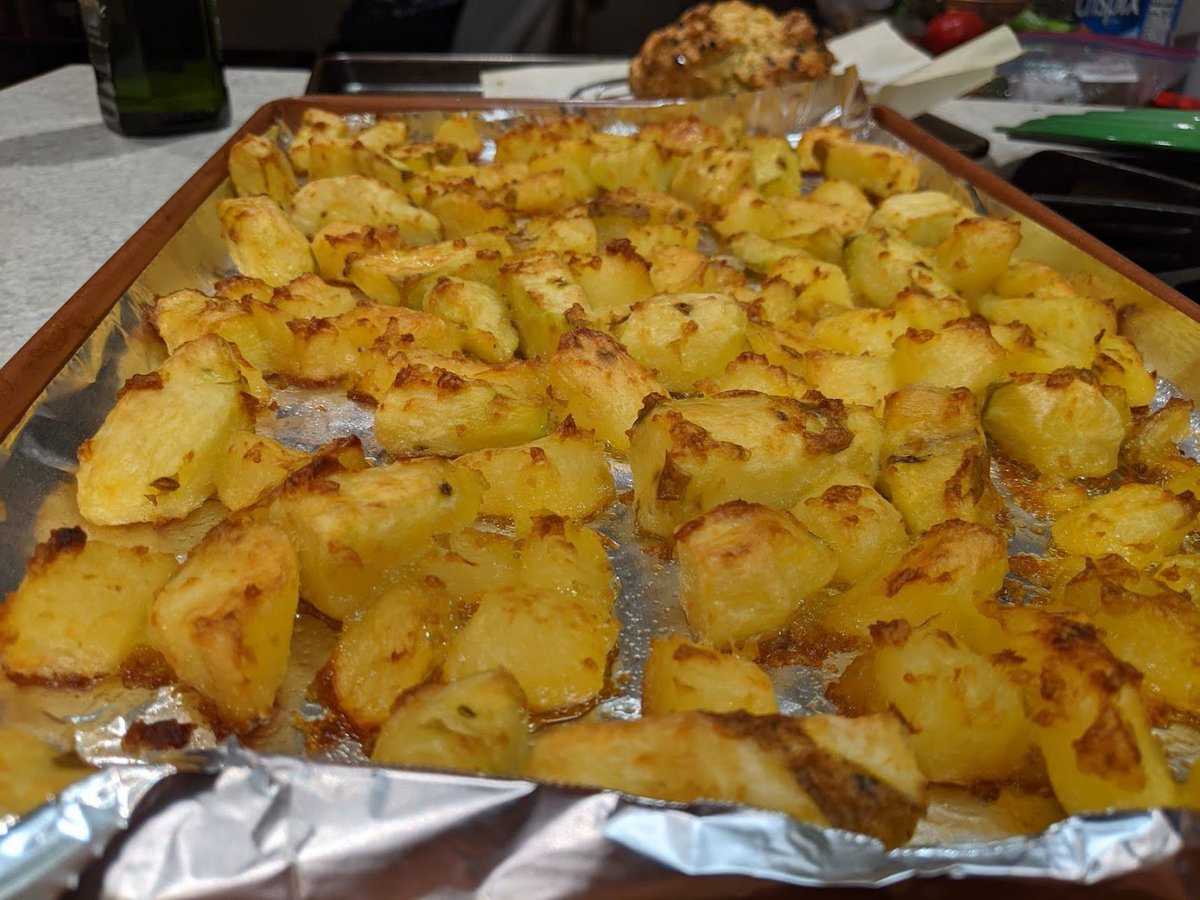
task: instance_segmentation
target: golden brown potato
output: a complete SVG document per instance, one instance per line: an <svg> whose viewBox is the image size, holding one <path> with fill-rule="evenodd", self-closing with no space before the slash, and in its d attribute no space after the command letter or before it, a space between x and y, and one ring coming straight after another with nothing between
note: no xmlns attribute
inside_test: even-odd
<svg viewBox="0 0 1200 900"><path fill-rule="evenodd" d="M598 611L592 603L545 589L527 587L492 590L478 597L478 608L464 627L450 640L442 668L446 678L457 679L501 666L511 672L525 694L531 712L541 714L577 712L594 702L604 687L610 657L616 647L619 625L610 613Z"/></svg>
<svg viewBox="0 0 1200 900"><path fill-rule="evenodd" d="M311 239L311 249L320 277L329 282L348 282L346 268L352 256L369 255L403 249L408 245L395 226L382 227L346 222L332 222L319 230Z"/></svg>
<svg viewBox="0 0 1200 900"><path fill-rule="evenodd" d="M232 435L214 472L213 476L217 497L230 510L239 510L252 504L269 490L282 483L288 475L310 460L309 454L285 446L270 438L247 431L237 431Z"/></svg>
<svg viewBox="0 0 1200 900"><path fill-rule="evenodd" d="M997 281L1008 269L1011 256L1020 241L1020 227L1018 222L986 217L973 217L955 224L950 232L933 248L931 256L940 273L951 287L965 296L974 298L994 288Z"/></svg>
<svg viewBox="0 0 1200 900"><path fill-rule="evenodd" d="M14 727L0 726L0 818L10 816L22 816L46 802L71 784L82 779L91 773L79 763L66 760L63 752Z"/></svg>
<svg viewBox="0 0 1200 900"><path fill-rule="evenodd" d="M315 271L315 263L306 237L289 219L277 202L266 195L220 200L218 207L222 235L235 265L242 274L260 279L274 286L282 285L303 274Z"/></svg>
<svg viewBox="0 0 1200 900"><path fill-rule="evenodd" d="M977 316L954 321L935 331L910 329L896 339L892 359L897 385L921 384L951 388L967 386L977 397L982 397L990 384L1001 377L1006 357L1005 349L992 338L987 321Z"/></svg>
<svg viewBox="0 0 1200 900"><path fill-rule="evenodd" d="M638 527L647 532L667 539L682 523L729 500L739 499L789 510L812 485L852 460L862 462L844 404L817 396L805 401L735 390L712 397L657 402L642 414L630 432L629 458L633 481Z"/></svg>
<svg viewBox="0 0 1200 900"><path fill-rule="evenodd" d="M695 388L705 395L712 395L727 391L753 391L764 394L802 399L813 389L803 380L782 367L770 364L765 356L747 352L741 354L727 365L723 372L712 378L697 380Z"/></svg>
<svg viewBox="0 0 1200 900"><path fill-rule="evenodd" d="M427 290L441 276L451 276L484 283L493 288L499 285L499 273L503 260L512 254L511 245L502 237L489 233L484 233L467 238L402 249L383 249L350 259L345 269L345 276L372 301L389 306L403 305L418 308Z"/></svg>
<svg viewBox="0 0 1200 900"><path fill-rule="evenodd" d="M230 176L238 196L266 195L285 209L290 207L292 195L296 189L297 183L291 164L277 144L268 137L256 135L245 135L230 149L228 165Z"/></svg>
<svg viewBox="0 0 1200 900"><path fill-rule="evenodd" d="M552 433L545 437L520 445L482 450L460 456L456 463L481 473L487 483L479 511L480 515L512 520L519 526L537 512L548 513L576 519L587 519L607 508L615 499L615 490L602 445L597 443L594 433L577 427L569 415Z"/></svg>
<svg viewBox="0 0 1200 900"><path fill-rule="evenodd" d="M519 228L519 237L516 243L519 250L530 253L553 253L562 256L569 254L591 255L597 252L598 237L595 225L587 215L587 207L579 205L567 209L556 215L536 216L525 221Z"/></svg>
<svg viewBox="0 0 1200 900"><path fill-rule="evenodd" d="M717 375L739 354L749 349L745 332L747 321L744 310L728 296L719 294L683 294L679 295L657 295L634 304L629 316L614 329L614 335L637 361L654 372L668 389L675 391L689 391L697 380Z"/></svg>
<svg viewBox="0 0 1200 900"><path fill-rule="evenodd" d="M255 409L234 348L220 337L207 336L183 345L156 371L129 379L96 435L80 445L77 477L79 510L88 521L108 525L177 519L199 507L215 490L214 474L233 432L249 427Z"/></svg>
<svg viewBox="0 0 1200 900"><path fill-rule="evenodd" d="M146 642L148 609L153 596L179 568L173 556L149 551L144 547L121 547L90 539L79 527L54 530L49 540L38 545L26 565L25 577L0 607L0 659L11 679L62 685L84 683L116 672L133 647Z"/></svg>
<svg viewBox="0 0 1200 900"><path fill-rule="evenodd" d="M1139 568L1159 562L1167 555L1177 552L1185 535L1195 528L1200 507L1200 501L1189 492L1177 495L1158 486L1132 483L1123 485L1108 493L1094 498L1060 516L1051 531L1056 547L1067 553L1097 558L1110 554L1121 556Z"/></svg>
<svg viewBox="0 0 1200 900"><path fill-rule="evenodd" d="M679 597L692 631L702 642L721 648L736 647L758 638L771 636L795 617L804 613L806 600L831 580L837 568L836 554L785 511L733 499L684 524L675 534L675 556L679 563Z"/></svg>
<svg viewBox="0 0 1200 900"><path fill-rule="evenodd" d="M273 500L268 515L287 532L299 553L302 596L326 615L341 620L379 596L403 567L418 560L431 536L457 531L475 520L484 486L479 475L438 458L401 460L390 465L353 471L328 471L329 466L317 465L294 475Z"/></svg>
<svg viewBox="0 0 1200 900"><path fill-rule="evenodd" d="M397 193L374 179L359 175L311 180L296 192L292 200L291 219L305 236L311 238L327 225L337 222L350 222L374 226L393 226L409 245L428 244L441 240L441 227L435 216L408 203Z"/></svg>
<svg viewBox="0 0 1200 900"><path fill-rule="evenodd" d="M1173 396L1156 411L1135 415L1120 449L1119 457L1121 465L1145 476L1176 476L1190 471L1193 467L1183 460L1179 445L1192 435L1191 417L1194 412L1194 402ZM1176 489L1168 483L1169 489Z"/></svg>
<svg viewBox="0 0 1200 900"><path fill-rule="evenodd" d="M1110 396L1089 372L1076 369L1061 369L1050 375L1022 374L993 391L983 414L983 426L1003 453L1029 465L1051 478L1065 479L1082 476L1103 476L1116 469L1119 448L1125 435L1126 411L1120 407L1123 398Z"/></svg>
<svg viewBox="0 0 1200 900"><path fill-rule="evenodd" d="M1008 571L1006 542L998 530L956 520L950 520L933 526L890 568L880 570L831 602L821 618L821 628L827 632L865 638L873 624L901 618L938 628L959 637L979 618L978 601L996 596Z"/></svg>
<svg viewBox="0 0 1200 900"><path fill-rule="evenodd" d="M915 191L918 185L919 174L916 162L900 151L874 144L837 140L819 140L814 147L814 156L820 164L824 178L845 181L860 187L868 197L880 199L897 194Z"/></svg>
<svg viewBox="0 0 1200 900"><path fill-rule="evenodd" d="M1142 673L1147 694L1187 713L1200 712L1200 674L1196 662L1200 657L1200 609L1186 596L1168 588L1115 555L1086 561L1085 569L1063 586L1060 597L1063 604L1084 614L1098 629L1102 640L1117 658L1133 665Z"/></svg>
<svg viewBox="0 0 1200 900"><path fill-rule="evenodd" d="M886 308L891 306L899 294L909 290L917 290L936 296L954 296L954 291L933 270L923 253L915 246L877 229L872 229L853 238L846 246L844 264L850 288L857 296L870 305Z"/></svg>
<svg viewBox="0 0 1200 900"><path fill-rule="evenodd" d="M300 565L287 533L273 524L248 522L223 525L211 532L151 602L149 619L151 641L181 680L190 685L215 706L218 717L240 732L271 716L276 694L283 681L290 653L290 639L299 596Z"/></svg>
<svg viewBox="0 0 1200 900"><path fill-rule="evenodd" d="M931 247L941 243L954 229L959 222L971 218L973 214L958 200L944 193L936 191L918 191L910 193L896 194L883 200L870 216L867 225L884 230L918 246Z"/></svg>
<svg viewBox="0 0 1200 900"><path fill-rule="evenodd" d="M1154 399L1157 383L1155 373L1148 371L1142 354L1129 338L1116 334L1105 333L1100 336L1096 343L1097 355L1092 367L1101 384L1119 387L1125 392L1128 404L1132 407L1148 405Z"/></svg>
<svg viewBox="0 0 1200 900"><path fill-rule="evenodd" d="M698 209L705 210L725 204L743 187L749 184L752 178L752 155L746 151L707 147L685 157L672 179L669 189L673 196Z"/></svg>
<svg viewBox="0 0 1200 900"><path fill-rule="evenodd" d="M376 729L387 720L393 704L400 695L424 682L443 659L446 642L453 630L453 612L449 595L429 583L417 586L401 585L387 590L366 608L346 618L328 663L330 682L338 709L360 730Z"/></svg>
<svg viewBox="0 0 1200 900"><path fill-rule="evenodd" d="M1013 668L1017 683L1021 685L1034 740L1041 752L1052 789L1065 810L1070 813L1169 806L1177 802L1179 792L1158 741L1152 732L1138 687L1141 677L1130 665L1116 659L1101 643L1096 628L1071 617L1034 608L993 604L988 611L988 629L978 632L973 650L995 654L996 664Z"/></svg>
<svg viewBox="0 0 1200 900"><path fill-rule="evenodd" d="M347 132L347 126L342 117L318 108L311 107L304 110L299 128L293 136L288 151L288 156L296 170L303 174L309 171L311 159L311 144L315 141L344 137Z"/></svg>
<svg viewBox="0 0 1200 900"><path fill-rule="evenodd" d="M589 307L603 322L613 322L626 317L631 306L657 293L651 278L651 265L639 255L628 240L611 241L598 255L571 256L567 261L573 278L583 289L588 299Z"/></svg>
<svg viewBox="0 0 1200 900"><path fill-rule="evenodd" d="M431 453L452 456L493 447L506 447L524 443L546 434L550 424L549 409L545 401L523 396L481 378L463 377L441 368L415 364L403 368L396 376L393 384L382 396L375 419L375 435L380 444L394 456Z"/></svg>
<svg viewBox="0 0 1200 900"><path fill-rule="evenodd" d="M642 715L653 715L700 710L717 713L742 711L757 715L778 713L773 687L767 674L753 662L725 653L720 653L677 636L653 639L643 675L642 692Z"/></svg>
<svg viewBox="0 0 1200 900"><path fill-rule="evenodd" d="M404 694L380 730L372 752L372 760L378 763L505 775L518 775L524 767L530 751L530 723L523 692L514 678L505 669L491 669L445 684L431 684Z"/></svg>
<svg viewBox="0 0 1200 900"><path fill-rule="evenodd" d="M902 515L910 532L916 535L950 518L994 526L1003 505L990 476L990 459L979 424L974 397L966 387L951 390L916 386L900 389L888 397L884 409L882 448L883 463L877 487Z"/></svg>
<svg viewBox="0 0 1200 900"><path fill-rule="evenodd" d="M818 142L825 141L852 140L853 136L851 132L840 126L814 126L805 130L799 139L796 150L801 171L805 173L817 173L821 171L821 164L816 154L815 149ZM826 182L837 179L827 179Z"/></svg>
<svg viewBox="0 0 1200 900"><path fill-rule="evenodd" d="M552 355L564 333L589 322L593 315L586 293L574 280L568 267L554 253L542 253L528 256L501 269L501 291L508 300L521 340L521 350L527 357Z"/></svg>
<svg viewBox="0 0 1200 900"><path fill-rule="evenodd" d="M874 571L890 566L909 546L903 517L884 497L868 485L837 483L803 500L793 508L792 512L799 522L828 545L838 558L834 580L851 586Z"/></svg>
<svg viewBox="0 0 1200 900"><path fill-rule="evenodd" d="M962 646L947 632L934 629L913 630L905 620L872 625L873 648L857 657L830 691L840 710L856 715L894 710L910 728L909 744L923 773L933 781L964 784L1004 781L1026 770L1033 745L1020 690L1009 679L1008 674L985 657Z"/></svg>
<svg viewBox="0 0 1200 900"><path fill-rule="evenodd" d="M497 293L485 284L443 276L436 281L424 298L424 309L448 322L462 333L462 345L465 350L486 362L501 363L512 359L518 345L519 337L511 321L508 307Z"/></svg>
<svg viewBox="0 0 1200 900"><path fill-rule="evenodd" d="M983 297L977 301L979 314L993 323L1002 324L1016 321L1029 325L1039 343L1048 340L1094 354L1096 341L1103 334L1119 334L1116 314L1111 302L1071 295L1059 296L1034 295L1018 297Z"/></svg>
<svg viewBox="0 0 1200 900"><path fill-rule="evenodd" d="M543 731L537 736L524 775L538 780L594 786L673 801L720 800L784 812L801 821L864 832L893 847L909 839L925 807L925 784L898 722L891 716L869 716L853 719L825 716L786 717L690 712L625 721L571 723Z"/></svg>

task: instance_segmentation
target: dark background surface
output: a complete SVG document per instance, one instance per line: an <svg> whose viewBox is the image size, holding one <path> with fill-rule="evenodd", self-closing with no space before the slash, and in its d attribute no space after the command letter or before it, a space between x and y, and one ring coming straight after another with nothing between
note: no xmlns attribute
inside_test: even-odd
<svg viewBox="0 0 1200 900"><path fill-rule="evenodd" d="M332 50L414 52L448 52L462 0L218 0L227 65L275 66L309 68L318 57ZM553 10L540 45L522 48L538 52L633 55L649 30L668 24L695 0L549 0ZM87 54L76 0L0 0L0 88L66 64L87 62ZM783 0L757 0L764 5L784 9L808 4Z"/></svg>

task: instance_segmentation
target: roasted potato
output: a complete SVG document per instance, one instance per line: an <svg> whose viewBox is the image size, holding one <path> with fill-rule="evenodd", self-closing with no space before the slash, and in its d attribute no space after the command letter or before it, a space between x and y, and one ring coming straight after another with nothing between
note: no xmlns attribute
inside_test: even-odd
<svg viewBox="0 0 1200 900"><path fill-rule="evenodd" d="M700 641L720 648L737 647L757 638L768 637L805 611L806 600L830 582L838 566L835 553L785 511L735 499L710 510L680 527L674 535L674 552L679 564L679 596L692 632Z"/></svg>
<svg viewBox="0 0 1200 900"><path fill-rule="evenodd" d="M287 532L269 523L228 523L215 528L154 597L149 610L150 641L182 681L191 686L216 708L217 716L237 731L247 730L272 715L277 692L283 681L290 653L291 634L299 597L300 564Z"/></svg>
<svg viewBox="0 0 1200 900"><path fill-rule="evenodd" d="M517 776L524 768L530 749L530 723L523 692L514 678L505 669L491 669L445 684L430 684L406 693L398 700L394 710L381 728L372 751L372 760L379 763Z"/></svg>
<svg viewBox="0 0 1200 900"><path fill-rule="evenodd" d="M757 715L766 715L778 712L773 686L767 674L753 662L707 648L677 636L652 639L650 651L643 674L642 697L642 715L652 715L699 710L718 713L743 711Z"/></svg>
<svg viewBox="0 0 1200 900"><path fill-rule="evenodd" d="M54 531L48 540L38 545L26 566L25 575L17 589L0 605L0 661L11 679L61 685L79 685L116 672L133 647L146 642L148 613L152 596L169 580L179 566L172 555L150 551L143 547L121 547L88 538L81 528L65 528Z"/></svg>
<svg viewBox="0 0 1200 900"><path fill-rule="evenodd" d="M290 162L275 141L267 137L256 135L245 135L230 149L228 165L230 176L238 196L266 195L285 209L290 208L292 195L296 190L297 182Z"/></svg>
<svg viewBox="0 0 1200 900"><path fill-rule="evenodd" d="M158 370L130 378L97 433L80 445L77 478L79 510L88 521L104 525L165 521L184 516L199 507L215 490L215 472L234 432L250 427L255 408L235 350L223 339L210 335L180 346Z"/></svg>
<svg viewBox="0 0 1200 900"><path fill-rule="evenodd" d="M787 717L689 712L625 721L571 723L549 729L537 736L524 775L538 780L595 786L679 802L718 800L777 810L811 823L850 829L872 835L892 847L908 840L925 806L925 784L898 722L889 715L846 719L830 716Z"/></svg>
<svg viewBox="0 0 1200 900"><path fill-rule="evenodd" d="M315 262L306 236L293 224L279 204L272 198L260 195L221 200L218 206L222 235L237 269L244 275L259 278L274 286L282 285L303 274L315 271Z"/></svg>

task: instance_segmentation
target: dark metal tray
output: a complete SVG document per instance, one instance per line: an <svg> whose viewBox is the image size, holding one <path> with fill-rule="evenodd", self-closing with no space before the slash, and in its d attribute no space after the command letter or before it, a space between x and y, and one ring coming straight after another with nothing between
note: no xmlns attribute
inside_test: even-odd
<svg viewBox="0 0 1200 900"><path fill-rule="evenodd" d="M619 58L586 55L494 54L378 54L338 53L318 59L306 88L306 94L426 94L435 93L481 95L480 76L486 70L528 65L569 65L620 62Z"/></svg>

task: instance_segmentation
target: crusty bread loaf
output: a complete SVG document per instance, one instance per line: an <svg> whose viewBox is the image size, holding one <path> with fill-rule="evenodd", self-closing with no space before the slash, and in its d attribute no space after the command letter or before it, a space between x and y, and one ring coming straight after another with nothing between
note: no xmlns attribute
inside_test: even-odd
<svg viewBox="0 0 1200 900"><path fill-rule="evenodd" d="M812 21L799 9L776 16L770 9L735 0L713 4L702 3L685 12L676 22L649 35L631 64L629 82L635 95L644 98L699 98L718 94L751 91L823 77L828 73L833 58L818 40Z"/></svg>

